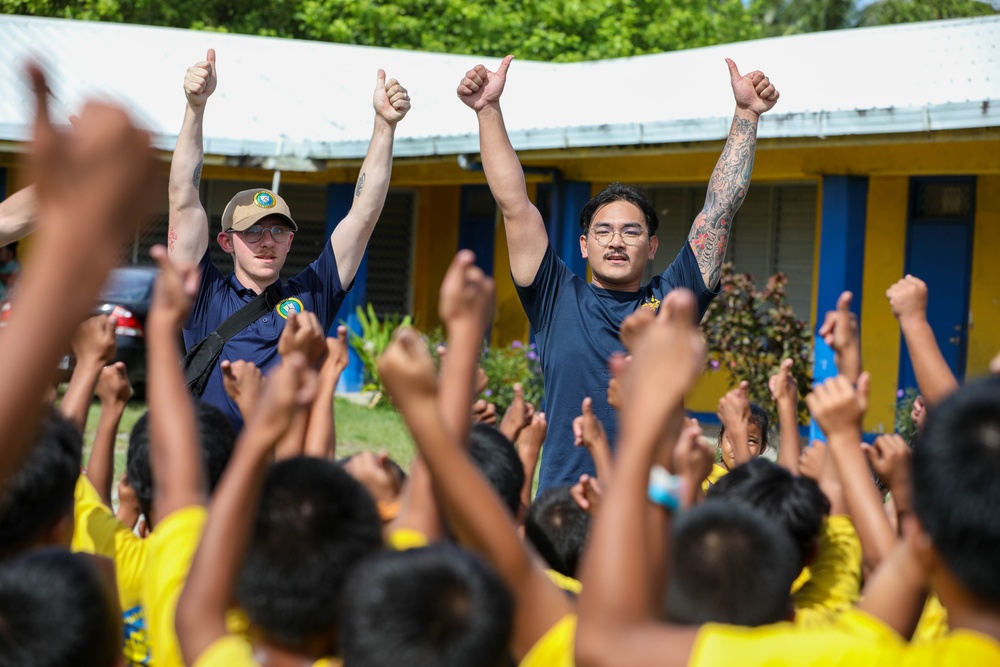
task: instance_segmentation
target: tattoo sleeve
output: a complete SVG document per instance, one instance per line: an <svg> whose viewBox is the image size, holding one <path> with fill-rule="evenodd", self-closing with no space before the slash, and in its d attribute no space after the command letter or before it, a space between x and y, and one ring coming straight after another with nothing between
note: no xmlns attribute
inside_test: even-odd
<svg viewBox="0 0 1000 667"><path fill-rule="evenodd" d="M365 181L365 173L362 173L359 178L356 186L355 193L355 197L360 197Z"/></svg>
<svg viewBox="0 0 1000 667"><path fill-rule="evenodd" d="M735 116L727 142L710 179L704 207L692 226L688 240L695 254L707 288L712 289L718 284L730 234L733 217L745 199L750 183L755 154L757 123L747 119Z"/></svg>
<svg viewBox="0 0 1000 667"><path fill-rule="evenodd" d="M192 182L195 189L200 189L200 183L203 167L203 160L198 163L193 172Z"/></svg>

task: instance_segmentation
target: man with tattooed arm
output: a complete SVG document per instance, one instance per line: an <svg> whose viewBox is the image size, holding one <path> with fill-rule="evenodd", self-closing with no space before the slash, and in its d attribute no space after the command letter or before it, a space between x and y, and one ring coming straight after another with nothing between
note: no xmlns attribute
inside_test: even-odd
<svg viewBox="0 0 1000 667"><path fill-rule="evenodd" d="M209 219L200 198L200 180L203 163L203 122L206 105L217 84L215 51L209 50L205 59L188 68L183 84L187 103L170 170L168 252L172 263L200 263L200 283L183 336L187 349L197 344L246 304L275 284L274 301L268 312L237 333L223 347L221 357L207 381L202 399L223 409L238 429L243 425L238 406L225 392L222 370L230 368L226 361L247 360L265 371L279 361L277 343L288 319L303 311L314 312L325 332L331 327L346 293L350 288L386 198L390 177L395 126L410 109L409 93L394 79L386 81L384 72L379 69L373 99L375 122L372 138L358 178L351 209L334 230L318 259L283 286L279 277L297 228L287 203L275 193L264 187L238 192L227 205L216 238L222 249L233 257L234 271L227 276L211 262L209 247Z"/></svg>
<svg viewBox="0 0 1000 667"><path fill-rule="evenodd" d="M458 97L477 113L483 166L489 187L503 214L513 280L532 327L542 363L549 428L543 455L538 489L575 484L582 473L595 474L594 463L584 447L575 447L572 423L586 396L593 399L593 412L602 421L610 443L616 442L616 417L606 398L609 375L607 364L610 354L623 349L618 335L622 321L639 307L656 310L668 292L676 288L687 288L697 296L700 318L717 291L733 217L745 198L750 183L759 117L776 103L780 94L760 70L741 76L734 62L727 59L737 109L726 144L709 182L705 205L694 221L686 243L666 271L642 285L643 270L658 250L657 217L649 199L637 190L614 182L591 200L581 211L580 251L592 270L593 281L589 284L571 272L552 250L542 216L527 196L523 171L507 134L499 104L512 56L506 57L495 72L480 65L466 73L458 88Z"/></svg>

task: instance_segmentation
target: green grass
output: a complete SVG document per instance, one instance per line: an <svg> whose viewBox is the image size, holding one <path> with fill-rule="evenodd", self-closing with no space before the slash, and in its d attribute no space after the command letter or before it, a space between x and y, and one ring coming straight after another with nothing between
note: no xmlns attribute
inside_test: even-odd
<svg viewBox="0 0 1000 667"><path fill-rule="evenodd" d="M415 447L400 415L390 407L368 408L337 397L335 404L335 417L337 440L337 457L345 456L365 450L378 452L384 450L407 471L415 456ZM119 480L125 469L129 435L134 424L147 410L145 402L132 401L127 406L119 426L115 447L114 462L115 480ZM94 401L90 408L84 439L85 449L85 461L89 460L90 452L100 413L100 404Z"/></svg>

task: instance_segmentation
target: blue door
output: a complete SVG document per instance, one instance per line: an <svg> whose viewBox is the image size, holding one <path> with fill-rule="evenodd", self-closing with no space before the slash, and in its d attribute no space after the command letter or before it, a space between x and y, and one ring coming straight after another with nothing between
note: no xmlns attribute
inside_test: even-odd
<svg viewBox="0 0 1000 667"><path fill-rule="evenodd" d="M487 185L467 185L462 187L462 206L459 227L459 249L470 249L475 253L477 266L492 277L496 228L496 204Z"/></svg>
<svg viewBox="0 0 1000 667"><path fill-rule="evenodd" d="M961 381L965 372L973 231L975 179L971 178L915 179L912 183L905 272L924 280L928 286L928 320L934 332L937 344L955 376ZM901 347L900 388L916 387L916 380L905 341Z"/></svg>

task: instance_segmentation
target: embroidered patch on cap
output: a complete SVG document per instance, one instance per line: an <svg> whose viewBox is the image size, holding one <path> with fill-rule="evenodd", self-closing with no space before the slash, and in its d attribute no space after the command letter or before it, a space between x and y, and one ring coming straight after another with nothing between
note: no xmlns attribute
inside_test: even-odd
<svg viewBox="0 0 1000 667"><path fill-rule="evenodd" d="M275 206L276 202L274 196L265 191L259 191L254 197L254 202L258 207L265 208L271 208Z"/></svg>
<svg viewBox="0 0 1000 667"><path fill-rule="evenodd" d="M278 303L276 307L277 313L284 319L288 318L289 314L293 313L297 314L303 312L304 308L303 304L298 298L287 298Z"/></svg>

